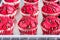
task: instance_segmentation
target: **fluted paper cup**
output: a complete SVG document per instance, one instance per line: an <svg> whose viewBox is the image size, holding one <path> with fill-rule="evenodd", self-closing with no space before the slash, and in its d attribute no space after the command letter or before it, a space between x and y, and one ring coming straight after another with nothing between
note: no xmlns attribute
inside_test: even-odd
<svg viewBox="0 0 60 40"><path fill-rule="evenodd" d="M14 13L5 15L1 14L0 15L2 17L9 17L15 19L13 17L17 14L17 10L15 10Z"/></svg>
<svg viewBox="0 0 60 40"><path fill-rule="evenodd" d="M37 26L36 28L28 29L30 30L26 29L25 29L18 27L19 30L21 35L36 35L37 33Z"/></svg>
<svg viewBox="0 0 60 40"><path fill-rule="evenodd" d="M7 28L5 31L5 35L13 35L14 23L13 26L11 28Z"/></svg>
<svg viewBox="0 0 60 40"><path fill-rule="evenodd" d="M20 11L21 15L26 16L31 16L31 14L27 14L23 13ZM37 13L33 14L33 16L37 16L39 14L39 10Z"/></svg>
<svg viewBox="0 0 60 40"><path fill-rule="evenodd" d="M60 12L51 14L47 13L46 13L42 11L42 14L44 18L48 16L58 16L60 13Z"/></svg>

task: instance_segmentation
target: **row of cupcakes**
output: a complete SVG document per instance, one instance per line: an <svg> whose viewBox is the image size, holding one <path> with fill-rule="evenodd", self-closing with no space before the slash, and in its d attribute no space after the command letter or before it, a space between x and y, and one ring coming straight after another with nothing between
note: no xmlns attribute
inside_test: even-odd
<svg viewBox="0 0 60 40"><path fill-rule="evenodd" d="M17 13L19 7L20 1L21 0L2 0L1 4L0 5L0 35L13 35L14 24L14 20L13 20L15 16Z"/></svg>
<svg viewBox="0 0 60 40"><path fill-rule="evenodd" d="M41 26L42 24L42 30L44 35L59 35L60 33L60 6L58 2L60 1L58 0L43 0L44 6L42 8L43 20Z"/></svg>
<svg viewBox="0 0 60 40"><path fill-rule="evenodd" d="M21 35L36 35L37 34L37 30L38 18L38 12L39 14L38 9L38 0L24 0L24 4L22 8L21 9L20 13L21 13L23 17L19 20L18 25L19 27L18 28L20 32Z"/></svg>

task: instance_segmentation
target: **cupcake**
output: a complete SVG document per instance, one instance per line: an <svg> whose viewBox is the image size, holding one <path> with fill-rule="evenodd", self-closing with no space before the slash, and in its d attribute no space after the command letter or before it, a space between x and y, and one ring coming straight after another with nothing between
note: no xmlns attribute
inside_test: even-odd
<svg viewBox="0 0 60 40"><path fill-rule="evenodd" d="M43 21L41 25L42 25L43 34L47 34L50 35L48 34L52 35L53 34L54 35L53 31L58 30L59 26L58 22L57 21L56 17L52 16L47 16L49 17L46 17Z"/></svg>
<svg viewBox="0 0 60 40"><path fill-rule="evenodd" d="M38 23L37 18L33 17L29 17L23 16L21 20L18 22L19 30L21 34L25 34L26 36L26 34L31 35L36 35L37 31L37 25ZM27 23L27 21L28 21L28 22Z"/></svg>
<svg viewBox="0 0 60 40"><path fill-rule="evenodd" d="M0 8L0 16L6 16L11 17L11 18L15 16L17 12L15 8L15 7L8 5L2 5Z"/></svg>
<svg viewBox="0 0 60 40"><path fill-rule="evenodd" d="M30 5L24 5L21 10L23 16L24 15L34 15L38 12L38 8L34 7L36 6Z"/></svg>
<svg viewBox="0 0 60 40"><path fill-rule="evenodd" d="M8 17L0 17L0 35L12 35L13 33L13 23L12 19L11 19ZM12 32L9 32L10 31Z"/></svg>
<svg viewBox="0 0 60 40"><path fill-rule="evenodd" d="M54 4L45 5L42 7L42 11L43 17L50 16L55 16L59 15L60 10L60 6L58 4L52 3Z"/></svg>
<svg viewBox="0 0 60 40"><path fill-rule="evenodd" d="M4 5L2 6L3 10L2 8L1 14L8 15L9 14L13 14L15 10L16 9L12 6L8 5Z"/></svg>

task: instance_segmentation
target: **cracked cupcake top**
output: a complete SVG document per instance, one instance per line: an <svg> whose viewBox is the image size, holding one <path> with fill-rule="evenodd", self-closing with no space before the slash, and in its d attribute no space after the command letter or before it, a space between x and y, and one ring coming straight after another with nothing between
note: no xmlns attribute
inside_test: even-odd
<svg viewBox="0 0 60 40"><path fill-rule="evenodd" d="M33 15L33 14L37 13L38 8L37 8L34 6L30 4L31 5L24 5L21 10L23 14L29 14Z"/></svg>
<svg viewBox="0 0 60 40"><path fill-rule="evenodd" d="M36 27L38 23L37 19L34 17L22 17L22 18L19 22L18 24L20 28L25 29L32 29Z"/></svg>
<svg viewBox="0 0 60 40"><path fill-rule="evenodd" d="M43 27L48 30L53 30L57 27L59 26L59 25L56 20L56 17L51 16L47 16L49 17L46 17L42 23L42 27Z"/></svg>
<svg viewBox="0 0 60 40"><path fill-rule="evenodd" d="M0 8L0 14L6 15L14 13L15 9L13 6L7 5L2 5Z"/></svg>
<svg viewBox="0 0 60 40"><path fill-rule="evenodd" d="M42 7L42 10L44 13L51 14L59 13L60 11L60 6L54 3L53 4L45 5Z"/></svg>

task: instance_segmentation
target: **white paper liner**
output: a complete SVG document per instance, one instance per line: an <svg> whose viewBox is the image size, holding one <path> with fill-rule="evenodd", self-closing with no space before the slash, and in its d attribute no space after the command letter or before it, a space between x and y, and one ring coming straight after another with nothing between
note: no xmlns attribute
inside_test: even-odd
<svg viewBox="0 0 60 40"><path fill-rule="evenodd" d="M43 2L48 3L50 3L49 1L43 0ZM58 2L58 0L54 1L53 2ZM51 2L52 4L52 0Z"/></svg>
<svg viewBox="0 0 60 40"><path fill-rule="evenodd" d="M14 12L14 13L6 15L0 14L0 16L7 17L5 16L9 17L11 16L11 17L16 15L17 11L16 9Z"/></svg>
<svg viewBox="0 0 60 40"><path fill-rule="evenodd" d="M59 32L60 32L60 29L56 29L58 30L53 30L52 33L56 32L54 33ZM42 30L46 31L47 33L48 31L48 30L42 27Z"/></svg>
<svg viewBox="0 0 60 40"><path fill-rule="evenodd" d="M30 4L34 4L38 3L38 1L36 2L28 2L24 1L24 3Z"/></svg>
<svg viewBox="0 0 60 40"><path fill-rule="evenodd" d="M25 14L20 11L20 13L24 16L30 16L32 14ZM38 12L33 15L35 16L39 14L39 11L36 11Z"/></svg>
<svg viewBox="0 0 60 40"><path fill-rule="evenodd" d="M0 33L3 33L4 31L5 30L0 30Z"/></svg>
<svg viewBox="0 0 60 40"><path fill-rule="evenodd" d="M48 14L42 11L42 14L46 15L50 15L53 16L51 15L55 16L59 14L60 14L60 12L51 14Z"/></svg>
<svg viewBox="0 0 60 40"><path fill-rule="evenodd" d="M32 29L28 29L30 30L26 29L26 30L19 27L18 28L19 30L24 31L33 31L37 29L37 27Z"/></svg>
<svg viewBox="0 0 60 40"><path fill-rule="evenodd" d="M43 27L41 28L45 31L49 31ZM53 31L53 28L52 29Z"/></svg>
<svg viewBox="0 0 60 40"><path fill-rule="evenodd" d="M20 3L20 0L19 0L16 2L7 2L4 0L2 0L4 4L14 5Z"/></svg>

